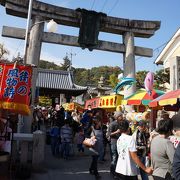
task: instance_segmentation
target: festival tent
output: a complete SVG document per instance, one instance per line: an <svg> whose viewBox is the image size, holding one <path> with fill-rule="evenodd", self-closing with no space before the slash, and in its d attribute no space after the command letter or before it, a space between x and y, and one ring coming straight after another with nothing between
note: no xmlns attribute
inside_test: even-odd
<svg viewBox="0 0 180 180"><path fill-rule="evenodd" d="M179 110L180 104L180 89L176 90L170 91L161 96L160 96L149 103L149 106L153 108L155 108L159 106L163 106L165 110Z"/></svg>
<svg viewBox="0 0 180 180"><path fill-rule="evenodd" d="M86 99L85 105L85 109L88 109L88 105L92 105L91 106L92 109L99 108L107 109L111 109L115 110L117 106L121 105L121 102L123 98L123 95L115 94L117 95L111 95L98 97L87 100Z"/></svg>
<svg viewBox="0 0 180 180"><path fill-rule="evenodd" d="M150 102L154 99L164 94L164 92L159 90L155 90L153 89L150 95L145 89L141 89L137 91L134 94L127 98L122 101L122 104L125 105L145 105L145 106L149 105Z"/></svg>
<svg viewBox="0 0 180 180"><path fill-rule="evenodd" d="M102 108L100 108L100 97L96 97L88 100L86 100L85 105L85 109L87 110L89 105L90 105L93 112L93 114L94 114L98 113L102 118L102 122L106 124L108 120L107 117L106 110Z"/></svg>

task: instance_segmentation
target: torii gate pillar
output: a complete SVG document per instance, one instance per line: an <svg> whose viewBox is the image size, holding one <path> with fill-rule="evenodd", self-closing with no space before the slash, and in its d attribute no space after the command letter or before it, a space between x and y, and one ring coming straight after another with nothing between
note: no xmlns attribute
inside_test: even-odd
<svg viewBox="0 0 180 180"><path fill-rule="evenodd" d="M31 133L31 130L32 118L35 95L36 87L36 81L38 73L37 68L39 64L41 50L42 42L42 38L44 31L44 22L42 22L42 17L36 16L34 16L32 27L30 31L30 36L29 41L27 47L26 63L28 64L32 64L34 65L32 78L31 101L31 112L32 112L30 116L25 116L24 119L24 132L29 133Z"/></svg>
<svg viewBox="0 0 180 180"><path fill-rule="evenodd" d="M123 42L125 46L125 50L126 49L124 54L123 55L123 65L124 73L124 77L135 78L136 69L135 68L135 59L134 46L135 48L134 43L134 34L131 32L126 32L123 36ZM136 86L134 83L128 90L127 88L129 87L125 86L124 92L125 92L124 96L125 98L133 94L133 92L134 94L136 90Z"/></svg>

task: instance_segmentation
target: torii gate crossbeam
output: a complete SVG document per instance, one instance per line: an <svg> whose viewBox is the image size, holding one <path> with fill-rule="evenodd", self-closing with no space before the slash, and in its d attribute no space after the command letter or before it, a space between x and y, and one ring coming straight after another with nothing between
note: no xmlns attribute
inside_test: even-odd
<svg viewBox="0 0 180 180"><path fill-rule="evenodd" d="M140 47L134 45L134 37L148 38L154 35L155 31L160 28L160 21L153 21L133 20L107 16L108 17L101 17L101 22L100 31L110 33L121 35L123 36L123 44L116 43L104 41L99 41L99 47L96 48L100 50L109 51L123 53L123 57L124 77L130 77L135 78L135 55L150 57L152 57L152 49L148 48ZM27 63L34 64L38 67L40 55L42 42L61 44L73 46L78 46L77 37L59 34L51 34L44 32L44 23L40 23L41 21L45 21L53 19L59 24L75 27L80 27L81 17L81 13L77 11L71 9L60 7L53 5L34 0L33 4L32 13L32 22L37 25L32 25L30 32L29 44L27 56ZM27 18L28 8L28 0L0 0L0 4L6 7L6 13L15 16L20 17ZM25 30L17 28L3 27L3 36L24 39ZM125 91L125 98L135 92L135 85Z"/></svg>

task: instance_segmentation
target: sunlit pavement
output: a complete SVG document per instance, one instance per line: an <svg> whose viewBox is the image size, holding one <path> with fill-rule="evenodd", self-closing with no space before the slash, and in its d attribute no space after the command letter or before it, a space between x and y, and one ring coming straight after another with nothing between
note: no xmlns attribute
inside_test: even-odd
<svg viewBox="0 0 180 180"><path fill-rule="evenodd" d="M71 157L67 160L57 157L53 157L51 154L50 150L50 146L46 146L46 152L45 161L43 165L35 172L32 173L30 180L93 180L96 178L92 175L90 175L88 170L90 165L91 159L91 157L87 149L84 155L78 154L76 151L76 146L75 149L75 153L76 155ZM109 156L106 157L107 161L98 164L99 174L101 175L101 179L104 180L111 180L114 178L110 175L109 170L110 163ZM148 179L152 180L152 176Z"/></svg>

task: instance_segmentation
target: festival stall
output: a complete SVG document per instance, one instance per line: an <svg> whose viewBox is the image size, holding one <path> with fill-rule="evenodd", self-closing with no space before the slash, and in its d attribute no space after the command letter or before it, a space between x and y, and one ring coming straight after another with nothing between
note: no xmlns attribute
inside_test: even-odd
<svg viewBox="0 0 180 180"><path fill-rule="evenodd" d="M119 95L118 94L114 95L104 96L94 98L87 100L86 100L85 104L85 108L83 109L88 109L89 104L91 107L91 109L100 108L104 109L111 112L114 111L116 111L116 109L120 104L121 106L121 102L123 98L123 95Z"/></svg>
<svg viewBox="0 0 180 180"><path fill-rule="evenodd" d="M153 91L149 94L145 89L141 89L137 91L133 94L133 95L127 98L122 100L122 105L133 105L135 106L135 110L138 112L143 112L147 109L150 102L154 99L164 94L164 92L159 90L151 90Z"/></svg>
<svg viewBox="0 0 180 180"><path fill-rule="evenodd" d="M165 93L163 91L157 90L152 89L150 94L148 91L144 89L141 89L137 91L133 95L123 100L122 103L124 105L133 105L134 107L134 111L136 112L129 112L127 115L127 119L131 121L135 121L137 122L141 120L146 120L150 122L151 122L151 127L155 127L155 121L157 114L156 110L154 110L150 112L148 111L149 107L149 103L154 99L160 96Z"/></svg>
<svg viewBox="0 0 180 180"><path fill-rule="evenodd" d="M180 89L175 90L171 91L170 91L161 96L160 96L149 103L149 107L153 108L153 109L158 107L162 107L165 109L163 110L170 111L178 111L180 107Z"/></svg>
<svg viewBox="0 0 180 180"><path fill-rule="evenodd" d="M117 110L117 108L120 108L121 102L123 98L123 95L119 95L118 94L114 95L104 96L100 97L99 107L104 109L108 112L113 112Z"/></svg>
<svg viewBox="0 0 180 180"><path fill-rule="evenodd" d="M106 124L108 120L107 118L107 114L106 110L100 107L100 103L101 99L100 97L95 97L97 98L91 98L93 99L86 100L85 105L85 109L87 110L89 106L90 106L93 112L93 115L98 115L102 118L102 122L105 124Z"/></svg>

